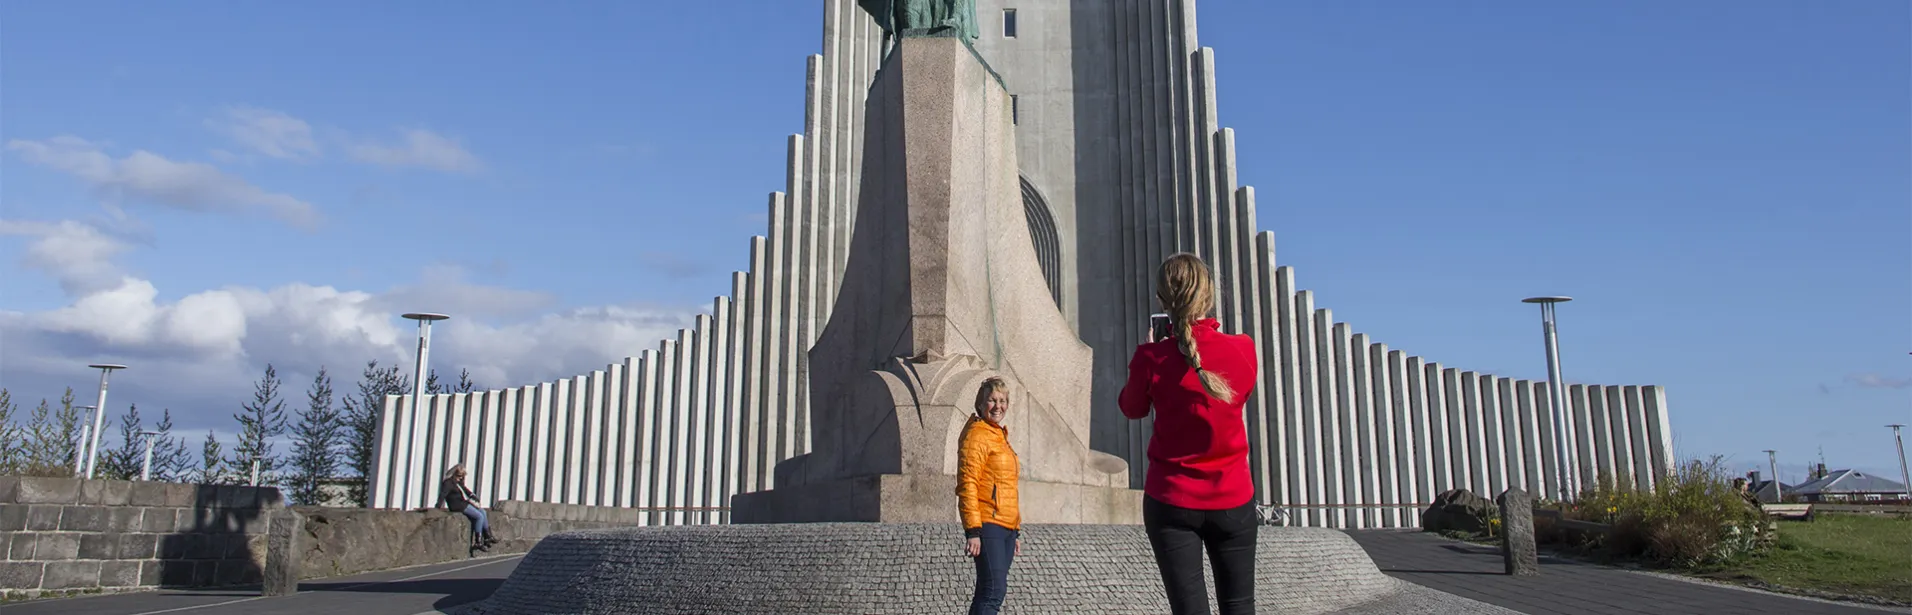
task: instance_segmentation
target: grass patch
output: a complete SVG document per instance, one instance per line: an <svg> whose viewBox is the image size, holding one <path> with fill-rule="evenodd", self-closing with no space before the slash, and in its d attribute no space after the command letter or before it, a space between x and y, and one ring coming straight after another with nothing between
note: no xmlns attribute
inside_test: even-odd
<svg viewBox="0 0 1912 615"><path fill-rule="evenodd" d="M1912 519L1884 516L1832 514L1821 513L1814 522L1781 521L1777 542L1770 550L1732 565L1694 571L1703 577L1743 582L1750 581L1783 588L1882 598L1897 603L1912 603Z"/></svg>

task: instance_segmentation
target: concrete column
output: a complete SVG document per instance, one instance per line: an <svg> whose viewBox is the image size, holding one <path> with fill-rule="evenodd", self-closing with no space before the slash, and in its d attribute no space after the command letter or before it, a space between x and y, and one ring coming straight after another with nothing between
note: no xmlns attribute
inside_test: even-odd
<svg viewBox="0 0 1912 615"><path fill-rule="evenodd" d="M660 350L646 349L639 356L640 371L638 392L639 408L637 413L636 452L637 467L635 472L633 506L644 508L657 507L658 482L660 463L658 442L661 391L663 386L660 365L667 360ZM658 521L654 512L640 516L643 525L654 525Z"/></svg>
<svg viewBox="0 0 1912 615"><path fill-rule="evenodd" d="M689 330L679 329L677 343L678 350L673 366L672 427L672 468L669 506L675 509L670 513L671 525L685 525L688 516L682 509L691 503L694 492L691 484L696 460L692 455L693 430L692 415L696 391L693 387L693 367L697 359L696 334Z"/></svg>
<svg viewBox="0 0 1912 615"><path fill-rule="evenodd" d="M695 319L695 324L688 348L692 350L687 363L689 389L685 405L689 427L687 433L688 459L686 506L699 507L708 505L710 478L715 460L714 451L709 447L711 425L709 419L712 321L708 315L699 314ZM702 512L687 512L686 521L695 524L703 522Z"/></svg>
<svg viewBox="0 0 1912 615"><path fill-rule="evenodd" d="M1283 463L1285 487L1283 505L1295 505L1306 501L1310 462L1306 440L1306 424L1302 416L1311 403L1304 405L1303 367L1309 363L1303 359L1297 340L1298 321L1292 269L1278 266L1274 274L1275 299L1271 305L1280 325L1272 328L1270 337L1278 346L1281 360L1263 367L1279 375L1282 391L1278 417L1284 431ZM1307 517L1292 510L1291 523L1300 523Z"/></svg>
<svg viewBox="0 0 1912 615"><path fill-rule="evenodd" d="M367 478L367 505L374 508L388 508L390 495L392 491L392 469L394 457L402 452L402 447L395 445L395 435L394 422L397 409L394 398L388 395L381 403L377 428L374 441L376 446L373 466L374 474Z"/></svg>
<svg viewBox="0 0 1912 615"><path fill-rule="evenodd" d="M1537 490L1528 484L1529 470L1528 464L1536 461L1528 449L1529 443L1523 427L1516 380L1495 376L1494 383L1498 399L1503 446L1503 456L1506 466L1508 488L1518 487L1532 493Z"/></svg>
<svg viewBox="0 0 1912 615"><path fill-rule="evenodd" d="M1534 494L1545 494L1549 497L1558 498L1559 491L1553 435L1551 410L1540 401L1548 398L1546 383L1521 380L1515 384L1516 407L1522 433L1525 482L1523 488Z"/></svg>
<svg viewBox="0 0 1912 615"><path fill-rule="evenodd" d="M624 485L628 484L629 457L624 454L624 424L628 415L625 382L628 378L627 364L631 360L627 357L623 363L613 363L608 366L603 389L604 400L603 463L600 480L595 487L601 506L617 506Z"/></svg>
<svg viewBox="0 0 1912 615"><path fill-rule="evenodd" d="M1408 360L1405 352L1396 350L1384 352L1389 391L1391 427L1388 432L1393 443L1391 458L1394 467L1393 482L1397 504L1420 504L1432 499L1420 499L1423 486L1423 466L1427 465L1425 421L1419 416L1411 397ZM1419 523L1416 509L1395 509L1394 527L1414 527Z"/></svg>
<svg viewBox="0 0 1912 615"><path fill-rule="evenodd" d="M1640 389L1644 404L1643 408L1648 436L1651 465L1658 476L1669 476L1676 470L1673 459L1673 446L1664 388L1658 386L1644 386Z"/></svg>
<svg viewBox="0 0 1912 615"><path fill-rule="evenodd" d="M1395 444L1395 434L1405 432L1397 427L1392 406L1391 386L1387 360L1388 349L1385 344L1375 343L1367 345L1368 355L1367 366L1371 405L1369 414L1372 428L1365 431L1373 449L1372 465L1375 489L1370 497L1385 506L1376 510L1380 527L1399 527L1398 510L1392 506L1400 504L1399 487L1403 479L1395 472L1395 462L1399 456Z"/></svg>
<svg viewBox="0 0 1912 615"><path fill-rule="evenodd" d="M448 442L452 437L450 414L450 396L446 394L427 394L424 407L429 414L426 422L427 436L424 468L414 478L418 486L414 491L415 500L411 503L414 508L435 506L438 499L437 485L448 465Z"/></svg>
<svg viewBox="0 0 1912 615"><path fill-rule="evenodd" d="M749 363L747 358L750 321L746 311L751 277L747 274L737 271L732 278L732 295L735 299L729 306L728 322L727 379L726 407L729 434L728 439L732 448L730 469L726 481L726 493L734 495L754 490L754 476L751 469L756 457L752 452L756 449L752 431L747 429L748 422L753 415L754 409L745 405L744 399L748 378ZM722 521L728 523L729 519L727 513ZM728 508L728 496L724 504ZM833 287L832 298L836 291Z"/></svg>
<svg viewBox="0 0 1912 615"><path fill-rule="evenodd" d="M594 370L586 377L579 378L583 386L578 405L582 407L581 415L585 418L583 446L584 465L573 470L574 475L582 475L580 491L575 501L580 504L594 506L599 505L599 495L607 462L605 454L605 410L609 405L605 399L607 373L602 370Z"/></svg>
<svg viewBox="0 0 1912 615"><path fill-rule="evenodd" d="M680 388L678 384L680 369L678 355L687 351L682 348L680 335L679 339L663 341L660 348L659 382L657 408L656 448L655 461L658 476L655 480L655 492L653 506L660 509L676 506L675 494L680 482L674 480L681 461L675 435L679 425L676 399ZM656 510L655 522L660 525L674 525L670 510Z"/></svg>
<svg viewBox="0 0 1912 615"><path fill-rule="evenodd" d="M553 464L552 443L556 418L552 411L552 383L540 383L535 386L535 394L528 394L525 400L532 405L531 412L535 433L533 437L533 455L534 463L531 467L530 490L526 500L537 502L550 502L550 471Z"/></svg>
<svg viewBox="0 0 1912 615"><path fill-rule="evenodd" d="M533 431L531 415L527 410L524 401L532 387L518 387L507 390L502 400L508 430L511 432L509 441L511 462L505 465L508 482L506 487L500 491L501 498L524 502L528 489L527 476L534 466L531 457L531 442Z"/></svg>
<svg viewBox="0 0 1912 615"><path fill-rule="evenodd" d="M490 390L481 393L480 411L485 418L482 428L484 445L480 450L480 470L482 474L481 485L474 488L483 489L482 496L489 502L499 500L507 484L504 479L506 464L510 463L508 442L510 434L509 423L503 418L501 406L502 391Z"/></svg>
<svg viewBox="0 0 1912 615"><path fill-rule="evenodd" d="M643 361L636 357L627 357L620 367L618 443L619 443L617 492L613 505L626 508L636 506L636 494L639 483L645 479L641 472L643 465L639 458L639 422L643 407L639 382L643 377Z"/></svg>
<svg viewBox="0 0 1912 615"><path fill-rule="evenodd" d="M708 507L725 507L735 490L739 452L731 392L734 375L732 356L734 330L729 297L718 297L714 302L712 320L710 410L712 428L710 440L717 464L707 479ZM719 523L725 520L723 514L712 512L705 515L704 523ZM823 292L825 284L819 284L819 293Z"/></svg>
<svg viewBox="0 0 1912 615"><path fill-rule="evenodd" d="M1417 356L1409 356L1404 359L1402 378L1404 385L1407 404L1406 412L1413 424L1414 452L1415 502L1421 504L1431 503L1440 486L1438 480L1444 457L1436 451L1444 442L1446 436L1434 432L1434 417L1439 414L1437 404L1430 403L1429 397L1430 389L1426 375L1428 371L1423 359ZM1418 524L1419 516L1415 514L1411 519Z"/></svg>
<svg viewBox="0 0 1912 615"><path fill-rule="evenodd" d="M1486 452L1486 467L1489 489L1484 495L1501 493L1512 484L1509 454L1506 439L1508 432L1503 416L1497 378L1487 374L1476 374L1479 390L1479 406L1482 428L1481 439Z"/></svg>
<svg viewBox="0 0 1912 615"><path fill-rule="evenodd" d="M467 469L468 473L477 474L481 469L480 461L487 437L484 426L487 419L482 409L483 393L466 393L456 395L459 399L454 399L454 408L463 418L462 433L459 460ZM482 486L482 481L490 480L489 473L473 476L475 480L471 485Z"/></svg>
<svg viewBox="0 0 1912 615"><path fill-rule="evenodd" d="M767 275L765 279L764 342L761 346L765 356L762 373L759 377L763 405L768 416L766 442L769 446L765 465L767 483L772 476L769 472L776 462L789 457L790 441L789 426L794 426L794 417L786 424L786 397L781 385L786 363L795 358L785 342L787 338L788 285L786 281L790 260L787 250L788 242L781 239L788 224L786 199L783 193L772 193L770 204L770 242L766 243Z"/></svg>
<svg viewBox="0 0 1912 615"><path fill-rule="evenodd" d="M1342 452L1340 428L1340 408L1339 369L1337 362L1343 354L1334 349L1338 338L1333 330L1331 310L1317 308L1314 313L1314 335L1316 350L1318 386L1320 393L1322 447L1324 458L1322 480L1325 499L1320 503L1334 507L1325 511L1324 519L1329 527L1348 528L1345 509L1338 506L1347 503L1343 495Z"/></svg>
<svg viewBox="0 0 1912 615"><path fill-rule="evenodd" d="M1600 394L1597 386L1589 385L1569 385L1568 394L1578 414L1584 414L1592 427L1591 448L1595 476L1582 484L1596 485L1603 481L1609 486L1617 485L1619 477L1616 471L1611 452L1611 441L1610 426L1604 408L1604 395Z"/></svg>
<svg viewBox="0 0 1912 615"><path fill-rule="evenodd" d="M1468 453L1472 490L1483 497L1490 497L1497 492L1499 473L1494 470L1495 459L1489 455L1488 441L1498 442L1498 435L1489 433L1486 417L1488 412L1487 404L1492 400L1491 391L1485 396L1480 389L1480 374L1464 370L1461 374L1461 388L1466 424Z"/></svg>
<svg viewBox="0 0 1912 615"><path fill-rule="evenodd" d="M1615 465L1616 481L1621 484L1643 489L1647 487L1646 483L1638 480L1632 450L1633 437L1625 402L1624 390L1620 387L1611 385L1601 385L1598 390L1604 399L1604 406L1610 426L1612 441L1612 455Z"/></svg>
<svg viewBox="0 0 1912 615"><path fill-rule="evenodd" d="M1583 491L1588 486L1597 484L1600 474L1599 469L1599 457L1595 454L1596 441L1594 420L1590 414L1584 387L1576 385L1567 388L1565 404L1570 412L1572 428L1577 432L1566 442L1574 456L1569 462L1580 471L1577 483Z"/></svg>
<svg viewBox="0 0 1912 615"><path fill-rule="evenodd" d="M765 283L766 247L764 238L753 238L750 251L751 273L747 275L748 292L744 316L747 323L745 333L742 397L741 401L744 414L745 470L745 493L767 489L770 481L772 457L770 422L771 413L763 390L763 376L767 368L766 306L768 302Z"/></svg>
<svg viewBox="0 0 1912 615"><path fill-rule="evenodd" d="M1326 453L1323 434L1323 411L1320 392L1321 365L1317 355L1318 349L1315 338L1313 297L1311 291L1300 291L1295 296L1294 330L1298 355L1293 363L1298 367L1300 412L1303 440L1301 459L1305 489L1299 505L1316 506L1326 503L1325 466ZM1327 517L1321 508L1306 508L1305 512L1306 526L1326 527Z"/></svg>
<svg viewBox="0 0 1912 615"><path fill-rule="evenodd" d="M1378 450L1375 438L1377 427L1372 389L1374 383L1373 372L1368 362L1370 339L1364 334L1355 334L1350 339L1347 348L1351 373L1350 383L1353 395L1352 418L1348 432L1354 436L1354 448L1348 450L1356 453L1350 483L1352 490L1351 500L1369 506L1356 510L1359 529L1381 527L1380 517L1384 511L1370 506L1380 503L1379 491Z"/></svg>
<svg viewBox="0 0 1912 615"><path fill-rule="evenodd" d="M559 393L563 401L558 406L565 415L564 463L555 469L558 482L563 486L559 502L567 504L580 504L582 481L586 461L584 457L587 447L585 440L587 419L585 405L588 394L588 378L582 375L560 380Z"/></svg>
<svg viewBox="0 0 1912 615"><path fill-rule="evenodd" d="M1276 307L1288 299L1277 294L1272 274L1274 270L1273 232L1256 234L1250 270L1253 326L1246 329L1252 332L1258 348L1259 384L1254 406L1262 443L1255 462L1261 466L1263 479L1258 489L1263 504L1281 504L1287 500L1287 465L1288 433L1285 428L1282 407L1288 392L1282 373L1283 356L1281 343L1271 333L1280 329ZM1244 189L1238 199L1245 207L1254 208L1254 198L1252 189Z"/></svg>
<svg viewBox="0 0 1912 615"><path fill-rule="evenodd" d="M1432 495L1455 489L1457 476L1464 476L1464 471L1456 473L1456 454L1454 445L1459 439L1450 427L1450 417L1445 374L1446 370L1437 362L1423 363L1422 378L1427 401L1426 415L1429 420L1434 469Z"/></svg>
<svg viewBox="0 0 1912 615"><path fill-rule="evenodd" d="M1652 438L1647 426L1644 400L1639 386L1628 385L1621 388L1630 436L1630 458L1634 473L1636 484L1641 485L1643 489L1652 489L1659 478L1652 464L1653 456L1649 442Z"/></svg>
<svg viewBox="0 0 1912 615"><path fill-rule="evenodd" d="M1476 432L1470 429L1469 419L1472 407L1465 399L1462 386L1463 376L1457 368L1444 368L1441 373L1447 423L1449 463L1454 488L1466 488L1478 494L1486 487L1476 477L1474 456Z"/></svg>

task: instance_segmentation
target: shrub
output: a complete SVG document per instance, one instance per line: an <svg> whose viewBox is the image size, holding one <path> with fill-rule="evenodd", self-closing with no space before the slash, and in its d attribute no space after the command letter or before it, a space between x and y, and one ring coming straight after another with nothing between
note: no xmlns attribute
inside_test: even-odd
<svg viewBox="0 0 1912 615"><path fill-rule="evenodd" d="M1660 480L1650 492L1619 486L1604 475L1567 509L1570 518L1611 524L1604 546L1614 555L1644 558L1660 565L1687 567L1729 563L1760 550L1769 542L1762 513L1748 504L1732 487L1730 475L1722 469L1718 456L1706 461L1691 460Z"/></svg>

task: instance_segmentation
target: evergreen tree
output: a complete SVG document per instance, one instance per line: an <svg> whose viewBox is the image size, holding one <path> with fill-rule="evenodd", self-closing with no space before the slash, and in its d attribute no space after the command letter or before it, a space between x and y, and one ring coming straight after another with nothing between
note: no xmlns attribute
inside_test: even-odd
<svg viewBox="0 0 1912 615"><path fill-rule="evenodd" d="M440 394L451 392L438 380L435 369L428 369L428 374L423 393L431 395Z"/></svg>
<svg viewBox="0 0 1912 615"><path fill-rule="evenodd" d="M221 445L214 436L210 429L202 446L202 464L195 478L198 484L219 484L223 482L220 470L221 458Z"/></svg>
<svg viewBox="0 0 1912 615"><path fill-rule="evenodd" d="M11 401L10 392L4 388L0 388L0 475L9 474L19 474L25 462L27 449L25 431L15 424L17 406Z"/></svg>
<svg viewBox="0 0 1912 615"><path fill-rule="evenodd" d="M461 368L458 381L453 387L452 392L457 393L470 393L477 389L475 383L470 379L468 370Z"/></svg>
<svg viewBox="0 0 1912 615"><path fill-rule="evenodd" d="M54 416L54 424L60 445L58 452L55 456L54 463L70 466L81 448L81 433L90 416L73 404L74 396L72 389L67 387L60 400L60 408ZM102 421L100 429L103 432L111 427L111 421Z"/></svg>
<svg viewBox="0 0 1912 615"><path fill-rule="evenodd" d="M299 420L293 429L293 456L291 462L291 473L287 480L289 494L293 501L307 505L317 505L322 503L321 485L324 480L332 478L338 470L340 450L347 426L340 421L340 414L333 404L333 391L329 374L322 366L308 393L308 407L299 414Z"/></svg>
<svg viewBox="0 0 1912 615"><path fill-rule="evenodd" d="M69 387L63 396L59 410L52 410L44 398L32 412L24 434L23 459L21 471L25 475L52 477L75 475L79 469L73 466L80 444L80 431L83 420L80 409L72 405L72 391Z"/></svg>
<svg viewBox="0 0 1912 615"><path fill-rule="evenodd" d="M255 385L254 400L242 406L243 411L234 415L241 428L231 456L227 460L227 471L242 482L249 482L256 462L259 484L273 484L279 465L271 440L283 434L286 426L283 400L279 398L280 381L273 366L268 363L263 377Z"/></svg>
<svg viewBox="0 0 1912 615"><path fill-rule="evenodd" d="M161 418L154 428L156 432L152 465L152 479L156 481L175 482L190 479L191 463L190 454L184 442L178 437L171 434L172 422L169 409L163 409Z"/></svg>
<svg viewBox="0 0 1912 615"><path fill-rule="evenodd" d="M410 380L396 365L380 369L377 360L367 362L357 386L359 394L343 399L345 421L351 426L345 437L345 466L364 480L352 486L348 494L351 505L364 506L369 505L369 478L374 472L378 430L386 396L410 393Z"/></svg>
<svg viewBox="0 0 1912 615"><path fill-rule="evenodd" d="M96 477L119 480L133 480L138 478L143 468L146 439L140 433L143 429L143 421L138 413L136 404L131 404L127 413L120 418L120 444L118 448L103 450L98 465Z"/></svg>

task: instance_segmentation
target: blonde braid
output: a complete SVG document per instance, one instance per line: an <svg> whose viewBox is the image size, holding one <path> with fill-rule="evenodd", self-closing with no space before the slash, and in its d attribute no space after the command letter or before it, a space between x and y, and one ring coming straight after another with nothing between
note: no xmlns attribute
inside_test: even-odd
<svg viewBox="0 0 1912 615"><path fill-rule="evenodd" d="M1234 390L1220 374L1203 369L1201 355L1192 335L1192 323L1207 314L1214 306L1213 283L1207 266L1199 257L1188 253L1179 253L1168 258L1158 271L1157 294L1165 310L1169 312L1174 323L1173 333L1179 350L1191 369L1195 370L1204 389L1210 396L1226 403L1232 403L1235 396Z"/></svg>

